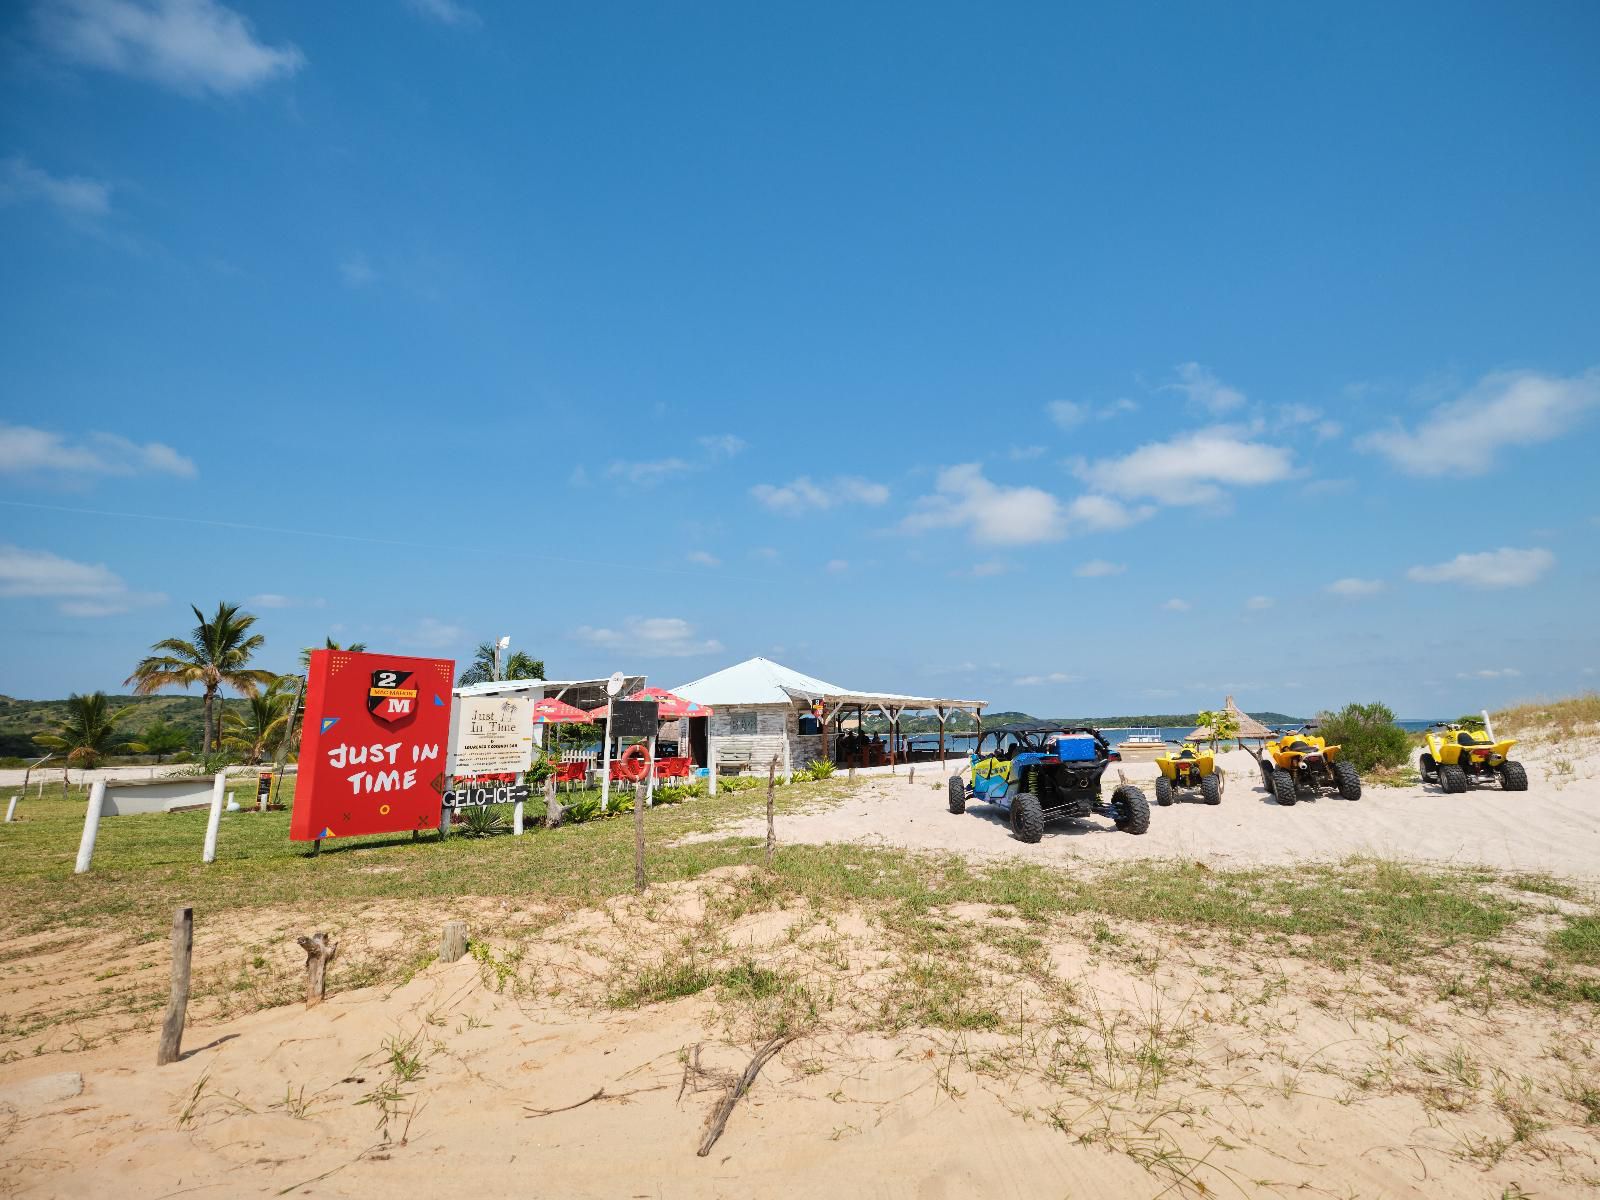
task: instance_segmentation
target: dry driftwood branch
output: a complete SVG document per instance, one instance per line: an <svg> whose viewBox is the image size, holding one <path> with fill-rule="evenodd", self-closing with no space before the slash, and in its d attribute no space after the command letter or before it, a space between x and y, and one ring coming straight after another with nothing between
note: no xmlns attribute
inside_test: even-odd
<svg viewBox="0 0 1600 1200"><path fill-rule="evenodd" d="M337 943L330 941L326 932L320 932L311 936L300 936L296 941L306 952L307 986L306 1003L308 1007L321 1003L325 995L327 966L334 960L337 952Z"/></svg>
<svg viewBox="0 0 1600 1200"><path fill-rule="evenodd" d="M576 1109L593 1102L602 1100L625 1101L632 1096L646 1092L665 1090L666 1084L636 1089L619 1093L610 1093L603 1087L584 1099L570 1105L548 1109L536 1109L525 1106L524 1116L528 1118L539 1118Z"/></svg>
<svg viewBox="0 0 1600 1200"><path fill-rule="evenodd" d="M771 1039L758 1050L739 1078L724 1096L712 1113L697 1153L701 1157L706 1157L721 1135L738 1101L748 1090L764 1066L785 1046L795 1039L795 1035L783 1035Z"/></svg>

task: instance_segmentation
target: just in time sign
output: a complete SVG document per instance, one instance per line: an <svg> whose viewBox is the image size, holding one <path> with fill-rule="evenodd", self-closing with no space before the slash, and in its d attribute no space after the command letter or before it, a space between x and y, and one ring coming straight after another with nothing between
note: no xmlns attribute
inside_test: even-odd
<svg viewBox="0 0 1600 1200"><path fill-rule="evenodd" d="M454 670L453 661L318 649L311 656L290 838L301 840L435 828L440 819Z"/></svg>
<svg viewBox="0 0 1600 1200"><path fill-rule="evenodd" d="M489 775L521 775L530 768L533 748L531 699L527 697L492 696L457 696L451 722L450 751L447 771L453 778Z"/></svg>

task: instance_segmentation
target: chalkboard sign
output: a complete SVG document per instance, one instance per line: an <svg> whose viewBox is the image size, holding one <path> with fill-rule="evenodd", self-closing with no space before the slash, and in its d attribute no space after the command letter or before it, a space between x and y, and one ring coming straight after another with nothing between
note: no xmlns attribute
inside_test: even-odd
<svg viewBox="0 0 1600 1200"><path fill-rule="evenodd" d="M659 703L655 701L613 701L608 735L613 738L647 738L657 735L659 728Z"/></svg>

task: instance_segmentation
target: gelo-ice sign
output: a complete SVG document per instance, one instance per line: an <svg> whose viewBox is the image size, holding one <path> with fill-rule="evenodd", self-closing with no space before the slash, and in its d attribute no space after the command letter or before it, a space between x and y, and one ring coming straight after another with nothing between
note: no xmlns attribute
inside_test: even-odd
<svg viewBox="0 0 1600 1200"><path fill-rule="evenodd" d="M438 827L440 818L449 732L454 665L451 661L320 649L311 655L290 837L307 840Z"/></svg>

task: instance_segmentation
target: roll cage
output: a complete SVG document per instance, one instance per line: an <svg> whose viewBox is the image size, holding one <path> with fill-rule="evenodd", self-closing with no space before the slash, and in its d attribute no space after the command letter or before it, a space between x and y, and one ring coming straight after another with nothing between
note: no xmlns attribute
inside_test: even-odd
<svg viewBox="0 0 1600 1200"><path fill-rule="evenodd" d="M987 758L1012 759L1021 754L1029 753L1045 755L1051 752L1049 741L1057 735L1070 734L1089 735L1094 739L1099 756L1110 761L1121 758L1111 747L1100 731L1091 727L1048 723L1024 723L1020 722L984 729L975 750L976 757L981 760Z"/></svg>

